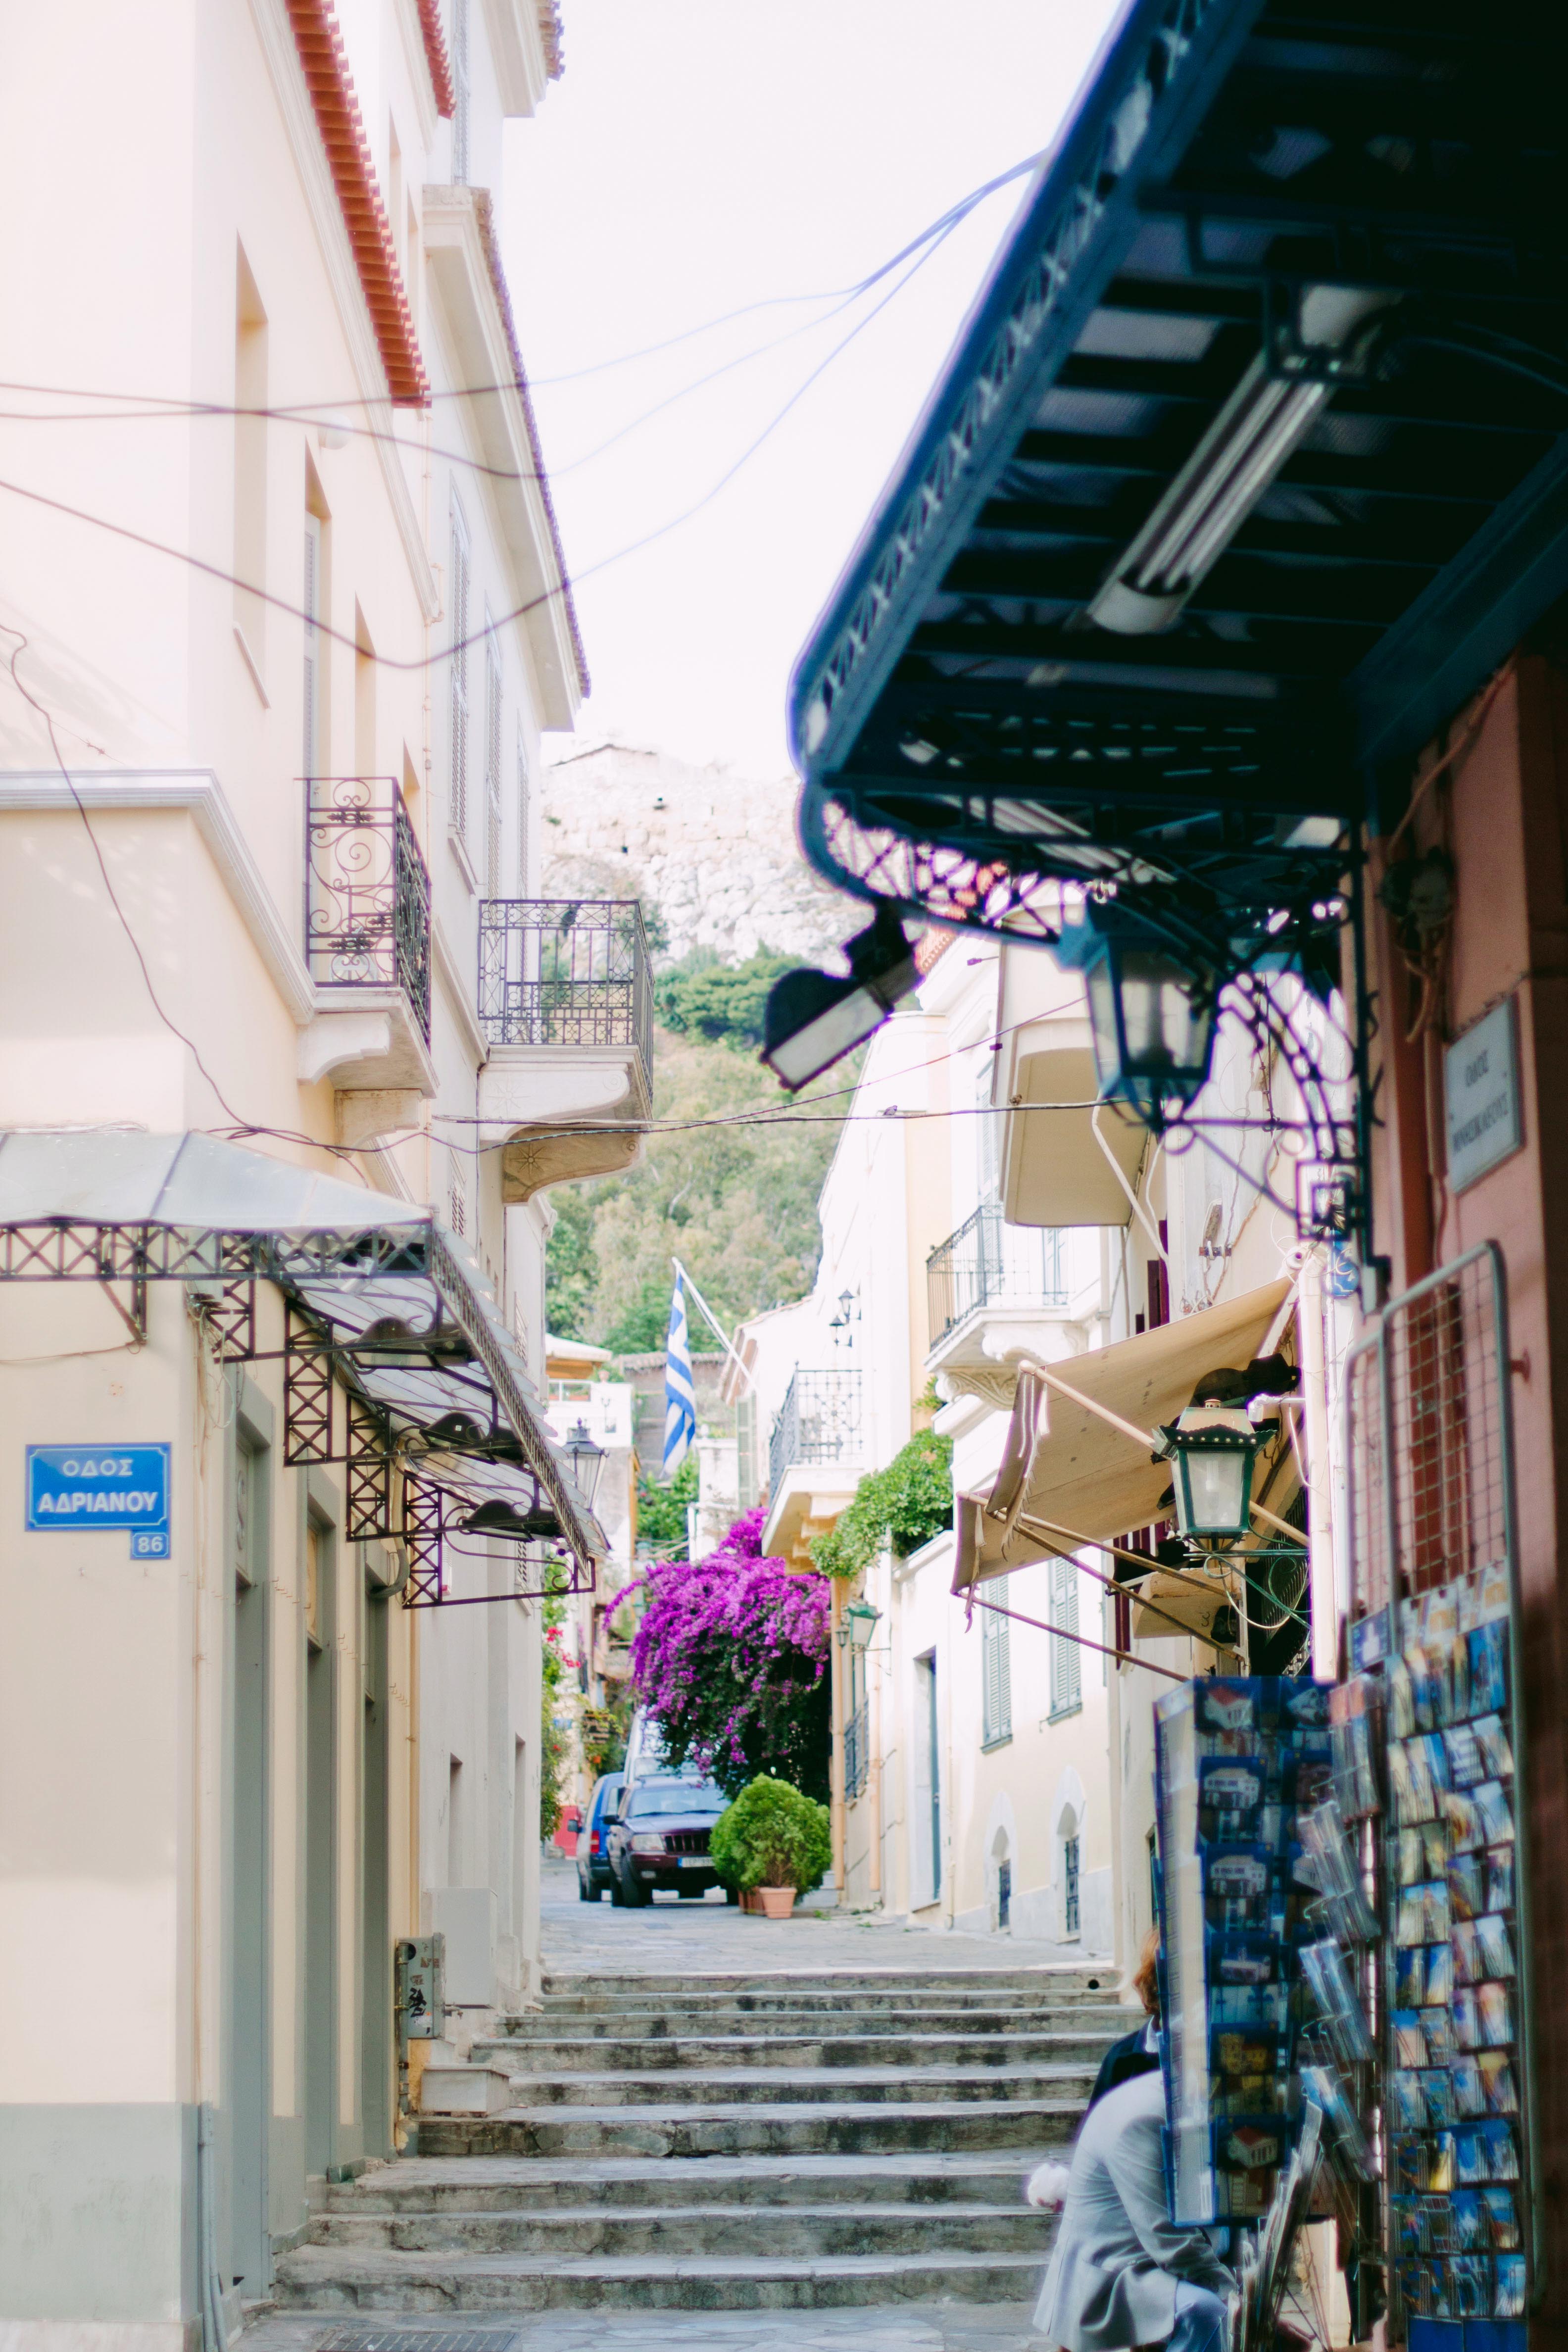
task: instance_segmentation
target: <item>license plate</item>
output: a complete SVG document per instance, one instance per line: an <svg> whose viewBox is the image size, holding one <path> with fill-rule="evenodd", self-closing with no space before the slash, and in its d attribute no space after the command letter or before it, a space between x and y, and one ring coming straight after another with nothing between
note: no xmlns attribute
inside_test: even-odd
<svg viewBox="0 0 1568 2352"><path fill-rule="evenodd" d="M686 1869L701 1869L709 1866L708 1857L679 1857L679 1867Z"/></svg>

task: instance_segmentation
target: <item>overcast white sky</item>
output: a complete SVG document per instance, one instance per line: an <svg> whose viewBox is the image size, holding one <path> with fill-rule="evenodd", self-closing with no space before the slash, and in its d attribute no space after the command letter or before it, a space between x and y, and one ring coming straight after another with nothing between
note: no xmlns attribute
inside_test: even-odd
<svg viewBox="0 0 1568 2352"><path fill-rule="evenodd" d="M550 382L763 299L844 288L868 273L967 192L1050 142L1115 10L1107 0L565 0L566 70L535 121L509 127L503 246L570 563L578 575L700 499L877 296L724 374L595 456L599 445L700 375L819 316L826 304L765 310L661 355L567 382ZM595 690L580 723L584 738L607 731L766 776L787 769L784 712L789 670L917 415L1025 185L1019 182L973 214L808 392L762 449L701 514L626 561L580 580L578 603Z"/></svg>

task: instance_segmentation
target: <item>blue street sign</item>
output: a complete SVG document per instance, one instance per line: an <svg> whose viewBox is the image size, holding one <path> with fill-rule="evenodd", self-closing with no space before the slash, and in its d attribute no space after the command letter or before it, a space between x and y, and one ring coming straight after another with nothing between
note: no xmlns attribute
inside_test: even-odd
<svg viewBox="0 0 1568 2352"><path fill-rule="evenodd" d="M167 1558L169 1550L170 1448L169 1444L27 1446L26 1528L31 1532L130 1530L132 1559Z"/></svg>

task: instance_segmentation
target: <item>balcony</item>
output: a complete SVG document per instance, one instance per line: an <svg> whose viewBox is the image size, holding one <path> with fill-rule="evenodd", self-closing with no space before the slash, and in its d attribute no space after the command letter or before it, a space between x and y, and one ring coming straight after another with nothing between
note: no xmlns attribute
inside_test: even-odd
<svg viewBox="0 0 1568 2352"><path fill-rule="evenodd" d="M491 899L480 902L477 1014L490 1052L480 1079L480 1141L503 1145L503 1196L521 1202L549 1184L626 1169L640 1155L643 1126L651 1107L653 988L640 905L636 901ZM582 1122L578 1132L554 1132L566 1121Z"/></svg>
<svg viewBox="0 0 1568 2352"><path fill-rule="evenodd" d="M1060 1230L1009 1225L1000 1202L987 1202L927 1257L927 1279L931 1339L927 1363L935 1370L996 1365L997 1402L1010 1400L1012 1374L1000 1369L1008 1355L1025 1352L1055 1356L1064 1351L1061 1328L1070 1306L1067 1234Z"/></svg>
<svg viewBox="0 0 1568 2352"><path fill-rule="evenodd" d="M300 1042L300 1076L308 1083L329 1079L339 1091L378 1099L374 1108L340 1109L339 1124L357 1129L339 1139L357 1140L377 1129L401 1124L414 1102L436 1090L428 1050L431 1006L431 913L429 877L404 800L394 777L312 777L306 782L305 954L320 1008Z"/></svg>
<svg viewBox="0 0 1568 2352"><path fill-rule="evenodd" d="M854 1493L865 1464L860 1373L857 1370L795 1370L773 1429L769 1451L769 1505L763 1541L764 1552L783 1556L805 1570L812 1565L809 1548L812 1538L831 1527Z"/></svg>
<svg viewBox="0 0 1568 2352"><path fill-rule="evenodd" d="M1060 1230L1007 1226L999 1203L984 1203L952 1235L929 1255L927 1265L929 1316L932 1348L980 1308L997 1301L1064 1309L1068 1300Z"/></svg>

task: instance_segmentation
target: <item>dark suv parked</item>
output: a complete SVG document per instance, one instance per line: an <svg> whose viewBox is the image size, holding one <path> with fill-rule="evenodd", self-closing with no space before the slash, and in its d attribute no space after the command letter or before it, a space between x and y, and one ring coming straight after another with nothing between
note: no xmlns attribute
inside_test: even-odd
<svg viewBox="0 0 1568 2352"><path fill-rule="evenodd" d="M686 1896L700 1895L719 1882L709 1857L711 1825L730 1801L714 1784L698 1780L651 1776L635 1780L626 1792L622 1810L610 1832L613 1902L646 1906L657 1887Z"/></svg>
<svg viewBox="0 0 1568 2352"><path fill-rule="evenodd" d="M624 1776L618 1773L601 1777L593 1790L577 1841L576 1864L581 1901L597 1901L605 1891L613 1891L613 1881L608 1847L608 1828L616 1814L624 1783Z"/></svg>

